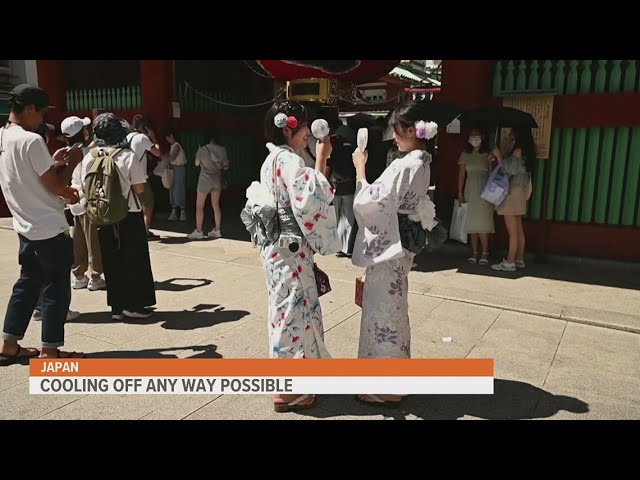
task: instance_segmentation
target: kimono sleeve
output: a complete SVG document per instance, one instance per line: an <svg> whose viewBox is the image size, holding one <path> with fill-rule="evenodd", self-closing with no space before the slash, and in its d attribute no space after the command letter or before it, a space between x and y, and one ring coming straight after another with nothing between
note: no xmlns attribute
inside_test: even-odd
<svg viewBox="0 0 640 480"><path fill-rule="evenodd" d="M336 254L341 248L341 243L337 234L337 226L335 210L331 203L334 197L334 189L323 174L311 168L304 166L303 160L295 154L289 154L278 160L278 168L277 175L281 176L288 193L294 215L307 241L315 251L323 255Z"/></svg>
<svg viewBox="0 0 640 480"><path fill-rule="evenodd" d="M373 184L363 181L358 183L354 200L354 209L359 227L374 231L380 230L384 231L392 224L392 220L397 219L397 213L403 199L407 193L420 166L415 162L408 164L405 159L400 159L393 162Z"/></svg>

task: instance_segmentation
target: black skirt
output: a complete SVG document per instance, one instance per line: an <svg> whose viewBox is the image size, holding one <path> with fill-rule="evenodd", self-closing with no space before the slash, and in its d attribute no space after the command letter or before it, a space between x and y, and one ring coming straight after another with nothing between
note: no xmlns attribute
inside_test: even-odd
<svg viewBox="0 0 640 480"><path fill-rule="evenodd" d="M150 262L148 243L142 212L129 212L126 218L114 226L106 226L98 228L107 292L107 304L116 310L126 309L136 310L156 304L155 285Z"/></svg>

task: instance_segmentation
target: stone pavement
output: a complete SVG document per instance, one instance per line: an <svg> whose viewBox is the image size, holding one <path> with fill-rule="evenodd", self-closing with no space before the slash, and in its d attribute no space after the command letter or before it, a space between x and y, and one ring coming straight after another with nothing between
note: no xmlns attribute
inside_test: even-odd
<svg viewBox="0 0 640 480"><path fill-rule="evenodd" d="M640 419L640 288L636 271L579 265L529 265L525 271L501 276L481 267L465 265L463 254L421 255L410 277L410 312L413 357L489 357L495 359L495 394L491 396L411 396L399 410L391 411L359 405L349 396L321 396L318 408L295 414L274 414L269 396L147 396L143 395L29 396L27 366L0 367L0 419L363 419L538 419ZM248 242L229 239L189 242L181 234L158 230L163 240L151 243L153 271L157 282L158 311L150 319L113 322L106 306L106 292L73 291L72 308L83 312L81 318L66 325L66 349L86 351L93 357L135 357L224 358L266 356L266 290L257 255ZM361 271L347 260L333 257L318 257L318 264L331 276L333 291L322 299L327 344L334 357L356 357L360 310L353 302L354 279ZM4 309L17 275L17 238L6 218L0 221L0 308ZM24 344L39 346L40 324L32 321ZM453 343L443 343L443 336L453 337Z"/></svg>

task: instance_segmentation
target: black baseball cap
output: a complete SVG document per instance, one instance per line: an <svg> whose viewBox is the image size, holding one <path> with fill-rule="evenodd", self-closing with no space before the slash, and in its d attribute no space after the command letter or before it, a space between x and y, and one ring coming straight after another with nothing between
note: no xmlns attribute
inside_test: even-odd
<svg viewBox="0 0 640 480"><path fill-rule="evenodd" d="M49 96L43 89L29 84L20 84L13 89L10 93L10 101L24 105L34 105L38 110L49 107Z"/></svg>

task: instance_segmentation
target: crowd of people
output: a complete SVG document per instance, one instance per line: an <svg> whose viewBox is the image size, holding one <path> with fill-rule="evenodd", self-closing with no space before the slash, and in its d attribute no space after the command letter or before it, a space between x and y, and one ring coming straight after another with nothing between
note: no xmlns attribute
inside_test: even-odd
<svg viewBox="0 0 640 480"><path fill-rule="evenodd" d="M247 189L247 202L241 216L259 253L266 280L269 302L267 326L270 358L328 358L331 348L325 342L316 254L346 257L365 270L358 353L359 358L409 358L412 352L408 308L408 276L415 258L429 243L430 234L439 222L429 191L437 125L431 121L424 101L415 100L401 104L383 121L392 133L366 149L357 148L355 128L341 124L331 136L316 141L313 153L310 148L309 113L303 104L285 100L275 102L267 112L264 123L268 154L260 169L260 178ZM186 221L185 167L187 158L172 129L164 133L170 149L166 155L143 116L135 116L130 124L111 113L102 113L93 120L70 117L63 121L59 133L68 145L50 155L41 131L49 101L46 91L24 84L11 91L9 121L0 131L0 181L18 236L21 271L6 309L0 363L6 364L33 357L82 357L82 353L62 351L72 289L106 290L113 319L149 317L156 300L148 243L157 236L149 230L154 207L147 156L163 157L172 174L170 183L171 221ZM496 212L504 217L509 236L509 256L492 268L505 272L525 267L522 219L531 190L531 166L536 156L530 131L513 129L506 150L489 145L485 133L473 128L459 162L458 201L470 204L464 230L472 236L470 263L488 265L490 236L494 231L494 207L480 196L491 169L500 164L509 176L510 192ZM197 191L195 229L188 237L193 240L221 237L223 174L230 166L226 151L211 133L194 157L200 169ZM282 412L311 408L317 403L315 395L275 395L274 410ZM25 348L19 345L38 303L42 322L42 349ZM406 397L373 392L356 398L366 405L396 407ZM207 234L203 230L204 206L210 194L214 213L214 229ZM73 234L63 210L68 203L73 225ZM369 162L371 150L377 148L375 165Z"/></svg>
<svg viewBox="0 0 640 480"><path fill-rule="evenodd" d="M149 318L156 303L155 284L150 261L148 241L160 238L150 228L154 212L154 194L148 179L151 174L163 175L170 170L171 221L186 221L185 153L172 130L167 130L164 136L170 147L166 155L143 114L134 116L131 123L108 112L100 114L93 120L71 116L64 119L58 128L46 123L50 99L43 89L23 83L12 90L9 97L10 116L5 126L0 129L0 182L19 240L20 277L14 286L5 317L0 365L6 365L34 357L80 358L84 353L63 351L65 322L77 319L81 313L69 309L73 289L107 290L107 301L113 320ZM211 193L215 216L215 228L209 235L215 238L221 237L220 193L222 189L221 172L230 168L225 148L217 144L215 134L210 134L206 144L197 152L196 161L201 167L196 216L198 238L207 238L202 232L204 200ZM42 322L42 349L24 348L19 345L32 318ZM67 145L51 155L47 145L54 139Z"/></svg>

